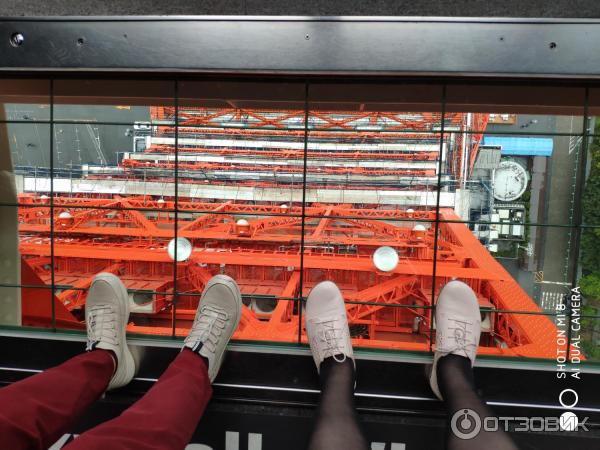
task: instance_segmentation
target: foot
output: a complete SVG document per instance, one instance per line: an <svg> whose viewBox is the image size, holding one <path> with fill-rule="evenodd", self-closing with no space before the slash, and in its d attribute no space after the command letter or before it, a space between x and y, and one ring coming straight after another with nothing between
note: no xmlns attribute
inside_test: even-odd
<svg viewBox="0 0 600 450"><path fill-rule="evenodd" d="M208 373L211 383L215 379L221 366L226 347L229 341L239 324L241 316L242 300L239 287L233 279L226 275L216 275L209 280L202 294L194 322L190 331L184 342L184 348L188 348L205 358L208 362Z"/></svg>
<svg viewBox="0 0 600 450"><path fill-rule="evenodd" d="M108 385L108 391L125 385L131 381L135 372L135 363L126 342L126 327L129 317L129 300L127 290L118 277L110 273L100 273L93 280L90 287L85 306L87 331L87 351L102 349L112 352L116 367L114 374Z"/></svg>
<svg viewBox="0 0 600 450"><path fill-rule="evenodd" d="M348 357L354 362L353 352L348 323L346 310L342 294L336 285L330 281L325 281L316 285L311 291L307 300L305 315L306 331L315 363L319 372L321 364L325 358L332 357L336 362L343 363Z"/></svg>
<svg viewBox="0 0 600 450"><path fill-rule="evenodd" d="M470 360L472 366L474 362L480 337L481 318L478 300L473 290L466 284L460 281L451 281L444 286L439 295L435 312L436 334L436 349L433 364L430 375L430 387L439 399L443 400L437 381L437 365L440 358L450 354L461 356Z"/></svg>

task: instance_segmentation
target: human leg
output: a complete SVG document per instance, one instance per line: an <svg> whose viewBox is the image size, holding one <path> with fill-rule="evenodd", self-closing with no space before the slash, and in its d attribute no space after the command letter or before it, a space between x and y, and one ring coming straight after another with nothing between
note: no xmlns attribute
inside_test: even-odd
<svg viewBox="0 0 600 450"><path fill-rule="evenodd" d="M66 446L69 450L82 449L175 449L184 448L189 441L196 426L212 394L212 390L205 361L199 355L185 348L169 366L153 387L138 401L116 418L101 424L87 431Z"/></svg>
<svg viewBox="0 0 600 450"><path fill-rule="evenodd" d="M115 388L127 383L133 375L134 370L133 361L125 342L125 327L128 319L127 298L124 288L116 276L109 274L99 274L91 284L86 306L86 317L88 332L88 352L77 356L58 366L14 384L0 390L0 440L4 448L17 449L46 449L55 442L82 413L109 388Z"/></svg>
<svg viewBox="0 0 600 450"><path fill-rule="evenodd" d="M311 292L307 300L305 320L307 333L315 362L320 375L321 395L317 412L315 425L309 446L309 450L329 450L333 449L356 450L366 450L368 446L359 424L354 404L355 366L345 306L341 292L333 282L321 282Z"/></svg>
<svg viewBox="0 0 600 450"><path fill-rule="evenodd" d="M216 376L222 363L226 346L238 325L241 315L241 295L237 285L229 276L217 275L210 280L203 293L194 323L180 353L157 382L142 398L116 418L100 425L84 433L67 446L68 450L87 449L137 449L142 450L183 449L189 441L212 395L211 383Z"/></svg>
<svg viewBox="0 0 600 450"><path fill-rule="evenodd" d="M432 390L446 405L450 417L462 410L456 421L457 433L449 425L448 430L447 445L449 450L475 450L483 448L487 450L513 450L517 448L508 434L503 431L487 432L482 430L476 434L476 417L483 421L485 417L493 416L492 412L476 392L472 368L475 358L480 336L480 324L481 320L478 302L474 292L465 284L459 281L451 281L441 290L436 307L436 350L430 380ZM475 436L467 438L472 432Z"/></svg>
<svg viewBox="0 0 600 450"><path fill-rule="evenodd" d="M0 440L7 449L47 449L65 432L75 419L85 411L106 389L114 370L114 362L110 352L101 349L79 355L56 367L0 389Z"/></svg>

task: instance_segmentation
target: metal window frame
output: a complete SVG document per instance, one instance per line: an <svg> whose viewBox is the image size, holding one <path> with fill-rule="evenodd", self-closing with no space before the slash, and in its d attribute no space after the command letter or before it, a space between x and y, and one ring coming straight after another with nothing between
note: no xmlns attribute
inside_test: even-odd
<svg viewBox="0 0 600 450"><path fill-rule="evenodd" d="M600 59L585 45L600 38L600 20L554 19L441 18L297 17L200 16L196 17L136 17L0 18L0 75L67 77L93 74L100 76L179 78L200 76L281 79L298 79L309 85L312 80L363 79L392 81L427 78L443 83L468 82L487 82L499 78L508 85L514 82L543 84L592 85L600 78ZM16 46L9 40L16 32L23 35L23 44Z"/></svg>
<svg viewBox="0 0 600 450"><path fill-rule="evenodd" d="M588 44L600 40L600 19L510 19L488 18L356 17L211 16L187 17L84 17L0 18L0 71L125 71L288 74L427 76L570 78L598 79L600 72L600 56ZM10 43L10 35L21 33L24 39L22 45L15 47Z"/></svg>

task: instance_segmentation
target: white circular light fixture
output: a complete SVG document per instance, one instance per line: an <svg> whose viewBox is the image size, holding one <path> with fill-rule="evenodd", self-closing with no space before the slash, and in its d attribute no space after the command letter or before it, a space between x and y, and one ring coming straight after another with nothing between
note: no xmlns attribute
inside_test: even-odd
<svg viewBox="0 0 600 450"><path fill-rule="evenodd" d="M192 246L191 242L187 238L179 237L170 241L167 247L167 252L171 259L175 260L175 249L177 249L177 261L180 262L186 261L190 256L192 251Z"/></svg>
<svg viewBox="0 0 600 450"><path fill-rule="evenodd" d="M248 226L249 224L249 222L245 219L239 219L236 223L236 225L241 226Z"/></svg>
<svg viewBox="0 0 600 450"><path fill-rule="evenodd" d="M385 272L389 272L395 269L398 264L399 260L399 256L397 252L394 248L387 246L382 246L375 251L373 255L373 261L376 268L381 271Z"/></svg>
<svg viewBox="0 0 600 450"><path fill-rule="evenodd" d="M65 211L59 214L59 219L71 219L72 217L72 216L69 212Z"/></svg>
<svg viewBox="0 0 600 450"><path fill-rule="evenodd" d="M426 235L427 229L424 225L420 224L416 224L413 228L412 230L414 237L418 240L422 240Z"/></svg>

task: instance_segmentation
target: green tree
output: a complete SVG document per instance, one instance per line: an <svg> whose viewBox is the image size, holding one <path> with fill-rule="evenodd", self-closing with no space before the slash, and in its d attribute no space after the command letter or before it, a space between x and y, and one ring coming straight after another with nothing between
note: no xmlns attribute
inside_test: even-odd
<svg viewBox="0 0 600 450"><path fill-rule="evenodd" d="M600 233L596 230L583 228L580 245L580 262L583 275L579 282L582 294L587 302L582 311L584 315L594 316L597 312L596 308L600 307ZM586 181L582 197L582 214L584 223L592 225L600 224L600 137L600 121L597 121L595 127L595 137L590 147L591 162L589 175ZM582 320L582 350L590 361L600 361L600 348L597 344L597 318L585 317Z"/></svg>
<svg viewBox="0 0 600 450"><path fill-rule="evenodd" d="M596 135L590 147L591 167L589 175L585 183L584 191L582 197L582 213L584 223L593 225L600 224L600 137ZM582 270L584 275L595 274L600 278L600 235L597 230L584 229L582 233L580 248L580 253ZM597 121L595 128L596 134L600 134L600 121Z"/></svg>
<svg viewBox="0 0 600 450"><path fill-rule="evenodd" d="M592 273L600 276L600 237L595 229L584 229L582 232L580 247L581 266L584 274L590 274Z"/></svg>
<svg viewBox="0 0 600 450"><path fill-rule="evenodd" d="M592 305L596 306L600 306L600 277L596 273L592 273L582 277L579 281L580 288L583 295Z"/></svg>

